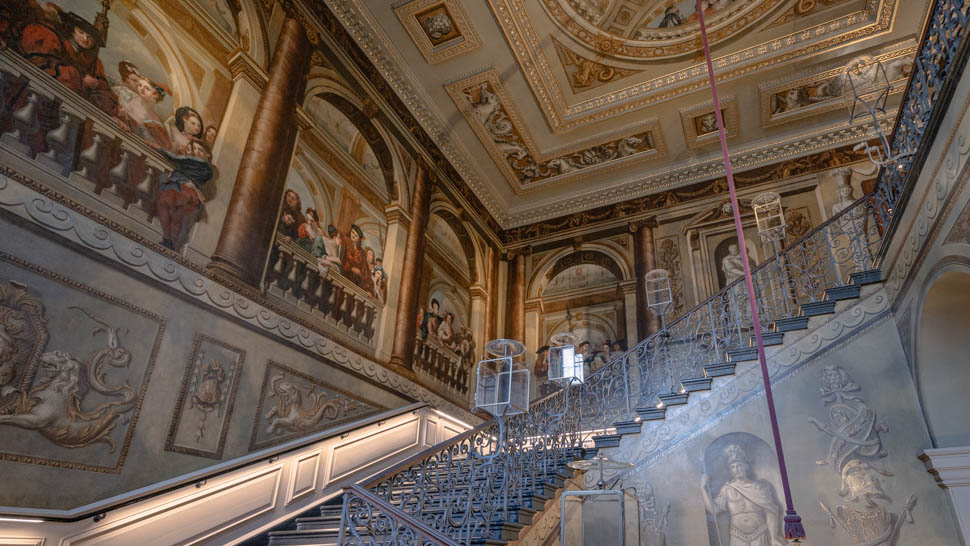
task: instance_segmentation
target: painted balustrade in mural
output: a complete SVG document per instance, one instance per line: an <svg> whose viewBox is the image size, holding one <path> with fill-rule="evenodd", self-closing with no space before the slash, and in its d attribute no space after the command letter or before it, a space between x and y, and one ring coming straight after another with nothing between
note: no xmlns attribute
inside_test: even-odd
<svg viewBox="0 0 970 546"><path fill-rule="evenodd" d="M382 303L342 274L334 267L329 267L294 241L278 236L274 243L264 278L264 286L268 294L293 306L305 313L309 318L328 328L334 329L370 346L374 346L376 329L383 307Z"/></svg>
<svg viewBox="0 0 970 546"><path fill-rule="evenodd" d="M422 337L419 333L416 337L413 366L415 373L430 380L438 387L453 395L454 400L464 406L468 403L469 398L472 362L468 359L474 356L470 353L464 355L454 348L448 347L437 336Z"/></svg>
<svg viewBox="0 0 970 546"><path fill-rule="evenodd" d="M105 113L89 102L71 93L66 86L51 78L32 64L9 50L0 50L0 146L34 162L46 170L59 176L77 190L97 196L99 200L134 222L124 222L142 228L139 234L151 239L159 239L157 197L161 186L177 168L174 162L133 133L123 130Z"/></svg>

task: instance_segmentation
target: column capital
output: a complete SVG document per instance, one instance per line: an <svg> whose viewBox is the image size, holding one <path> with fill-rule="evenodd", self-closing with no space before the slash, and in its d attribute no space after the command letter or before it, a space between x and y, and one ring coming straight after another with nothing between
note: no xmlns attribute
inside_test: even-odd
<svg viewBox="0 0 970 546"><path fill-rule="evenodd" d="M406 228L410 225L411 217L406 210L401 207L399 203L396 202L389 205L384 208L385 217L388 223L398 223Z"/></svg>
<svg viewBox="0 0 970 546"><path fill-rule="evenodd" d="M482 285L478 284L473 284L469 289L469 294L472 299L486 299L488 296L488 291Z"/></svg>
<svg viewBox="0 0 970 546"><path fill-rule="evenodd" d="M519 257L529 257L532 253L532 246L528 247L523 247L511 249L506 250L503 254L503 261L512 261Z"/></svg>
<svg viewBox="0 0 970 546"><path fill-rule="evenodd" d="M634 233L638 231L644 227L652 229L657 228L659 224L655 216L651 216L646 218L641 219L631 222L628 227L630 232Z"/></svg>
<svg viewBox="0 0 970 546"><path fill-rule="evenodd" d="M244 79L257 89L263 91L269 79L269 75L249 55L241 51L236 51L230 58L228 62L228 67L233 80Z"/></svg>

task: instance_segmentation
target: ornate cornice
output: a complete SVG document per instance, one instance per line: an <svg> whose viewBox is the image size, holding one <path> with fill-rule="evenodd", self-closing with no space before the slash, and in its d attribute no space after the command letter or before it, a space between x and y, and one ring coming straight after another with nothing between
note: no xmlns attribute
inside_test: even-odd
<svg viewBox="0 0 970 546"><path fill-rule="evenodd" d="M299 317L272 302L250 287L212 276L203 268L170 251L37 181L5 166L0 166L0 208L37 225L132 273L137 278L164 286L227 317L244 323L268 336L323 358L332 364L403 395L469 418L470 414L436 394L412 382L374 361L336 342Z"/></svg>
<svg viewBox="0 0 970 546"><path fill-rule="evenodd" d="M571 230L588 229L592 226L639 222L665 208L728 192L726 178L719 177L712 180L692 184L560 217L506 230L503 234L505 244L520 244L552 234L560 235ZM743 161L735 161L735 181L739 189L791 177L818 172L843 165L867 160L865 152L854 151L850 145L772 164L742 171Z"/></svg>
<svg viewBox="0 0 970 546"><path fill-rule="evenodd" d="M509 241L508 233L517 233L535 223L562 223L564 216L573 218L596 213L610 206L621 207L628 203L650 198L652 194L663 195L665 191L691 183L724 175L724 166L720 154L712 153L705 159L691 165L650 172L635 179L618 181L613 188L599 189L556 204L539 206L504 217L513 226L504 231L503 240ZM873 128L871 123L855 125L841 123L807 134L798 135L788 140L735 151L731 158L733 168L736 172L772 164L793 158L802 158L821 151L833 149L860 142L869 138ZM891 131L891 117L887 115L880 118L880 123L887 132Z"/></svg>
<svg viewBox="0 0 970 546"><path fill-rule="evenodd" d="M244 77L250 84L262 93L269 78L268 74L247 54L241 51L236 51L229 59L227 63L231 74L234 81Z"/></svg>

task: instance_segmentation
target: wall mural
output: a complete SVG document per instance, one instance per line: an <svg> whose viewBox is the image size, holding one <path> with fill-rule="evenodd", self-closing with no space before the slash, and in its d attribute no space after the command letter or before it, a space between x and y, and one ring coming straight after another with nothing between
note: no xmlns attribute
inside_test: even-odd
<svg viewBox="0 0 970 546"><path fill-rule="evenodd" d="M155 360L165 323L161 317L86 286L0 253L0 280L0 284L0 459L68 468L104 472L121 472Z"/></svg>
<svg viewBox="0 0 970 546"><path fill-rule="evenodd" d="M579 264L563 270L550 280L543 291L544 294L549 294L592 287L617 282L618 280L614 273L601 265L591 264Z"/></svg>
<svg viewBox="0 0 970 546"><path fill-rule="evenodd" d="M781 485L777 483L779 473L774 453L765 441L751 434L740 432L732 432L715 439L704 452L701 492L708 518L708 533L710 546L779 546L784 544L782 507L777 495Z"/></svg>
<svg viewBox="0 0 970 546"><path fill-rule="evenodd" d="M387 408L361 400L351 394L308 375L270 360L267 365L251 437L250 452L315 432L331 428L381 412Z"/></svg>
<svg viewBox="0 0 970 546"><path fill-rule="evenodd" d="M915 495L909 495L896 512L890 511L895 501L887 493L884 485L895 477L883 459L888 455L879 436L889 431L888 426L878 420L875 410L868 406L862 396L862 390L843 367L829 364L822 369L819 392L822 403L827 411L824 421L811 417L807 420L817 429L831 438L828 453L816 463L828 467L842 480L838 493L843 503L833 509L823 500L819 503L829 517L832 528L838 526L858 545L895 545L904 523L914 523L912 511L917 499Z"/></svg>
<svg viewBox="0 0 970 546"><path fill-rule="evenodd" d="M714 261L717 266L717 273L719 288L723 288L732 282L744 276L744 267L737 238L733 237L725 240L718 244L714 251ZM755 248L750 241L746 241L746 247L748 254L749 266L752 271L756 266L754 258L755 254Z"/></svg>
<svg viewBox="0 0 970 546"><path fill-rule="evenodd" d="M175 407L166 443L166 450L217 459L221 460L245 355L245 351L205 335L196 334Z"/></svg>
<svg viewBox="0 0 970 546"><path fill-rule="evenodd" d="M360 201L344 194L336 215L330 215L317 206L303 205L310 193L308 189L291 181L285 191L277 228L277 236L287 242L292 241L316 258L320 267L333 270L346 278L383 303L386 297L387 281L382 259L384 234L376 221L366 216L360 206ZM366 233L362 225L369 227Z"/></svg>

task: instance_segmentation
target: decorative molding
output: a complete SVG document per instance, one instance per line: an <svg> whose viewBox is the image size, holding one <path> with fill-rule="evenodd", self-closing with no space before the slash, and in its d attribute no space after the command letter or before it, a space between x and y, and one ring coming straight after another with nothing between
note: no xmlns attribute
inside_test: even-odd
<svg viewBox="0 0 970 546"><path fill-rule="evenodd" d="M561 235L569 230L584 229L595 224L625 223L642 220L644 216L653 215L664 208L698 199L726 193L727 189L726 179L722 177L627 200L623 202L594 208L578 213L505 230L503 234L505 243L516 244L551 235ZM844 146L768 165L742 171L747 162L740 160L733 163L738 170L735 174L736 183L742 188L802 175L814 173L840 166L867 160L865 153L853 150L851 146ZM718 163L716 169L723 170L723 163Z"/></svg>
<svg viewBox="0 0 970 546"><path fill-rule="evenodd" d="M700 63L618 90L567 105L563 92L553 74L553 67L540 44L546 42L536 33L523 0L489 0L490 5L545 116L554 133L562 133L582 125L616 116L636 109L702 89L707 86L706 68ZM720 81L726 81L828 48L840 46L882 33L892 26L897 0L880 0L869 3L864 10L730 53L713 61ZM598 53L615 59L638 60L655 56L651 46L639 46L639 41L621 41L574 22L558 0L542 0L543 7L552 18L582 43ZM684 53L696 52L697 44L691 41Z"/></svg>
<svg viewBox="0 0 970 546"><path fill-rule="evenodd" d="M842 91L844 69L846 65L858 62L871 63L877 61L887 64L887 75L892 85L891 94L898 94L903 92L917 47L913 45L893 51L872 56L858 57L847 63L813 74L785 78L759 85L761 108L761 127L766 128L787 123L845 107Z"/></svg>
<svg viewBox="0 0 970 546"><path fill-rule="evenodd" d="M680 115L684 132L687 149L693 149L719 141L716 117L713 102L709 101L702 104L680 110ZM737 137L739 126L737 102L733 95L727 95L720 101L722 106L721 111L727 139Z"/></svg>
<svg viewBox="0 0 970 546"><path fill-rule="evenodd" d="M166 440L165 450L216 459L222 458L246 351L199 332L194 338L193 345L173 412L172 419ZM193 442L191 447L178 437L186 409L195 409L196 421L190 425ZM202 443L210 416L221 420L214 449L204 449ZM187 396L189 408L184 408ZM215 351L215 358L210 354Z"/></svg>
<svg viewBox="0 0 970 546"><path fill-rule="evenodd" d="M446 90L516 193L526 186L553 179L559 180L588 170L598 170L605 165L647 159L659 159L665 157L666 151L657 118L650 118L638 123L636 131L625 135L615 135L608 141L595 145L584 144L553 152L540 152L512 97L505 89L497 71L491 67L481 73L444 85Z"/></svg>
<svg viewBox="0 0 970 546"><path fill-rule="evenodd" d="M553 36L550 37L555 47L562 69L573 93L585 92L605 84L633 75L641 73L642 71L608 65L589 58L567 47Z"/></svg>
<svg viewBox="0 0 970 546"><path fill-rule="evenodd" d="M244 77L255 88L262 92L267 84L269 77L267 73L248 55L242 51L238 51L230 57L227 64L234 81Z"/></svg>
<svg viewBox="0 0 970 546"><path fill-rule="evenodd" d="M476 420L466 409L457 407L443 398L358 353L344 347L246 286L211 276L203 269L84 207L42 184L8 168L0 166L0 207L76 244L150 282L158 283L220 313L242 322L270 337L316 355L340 367L411 399L421 401L467 420Z"/></svg>
<svg viewBox="0 0 970 546"><path fill-rule="evenodd" d="M395 13L425 59L432 65L455 57L473 50L480 46L481 41L460 2L456 0L414 0L394 8Z"/></svg>

